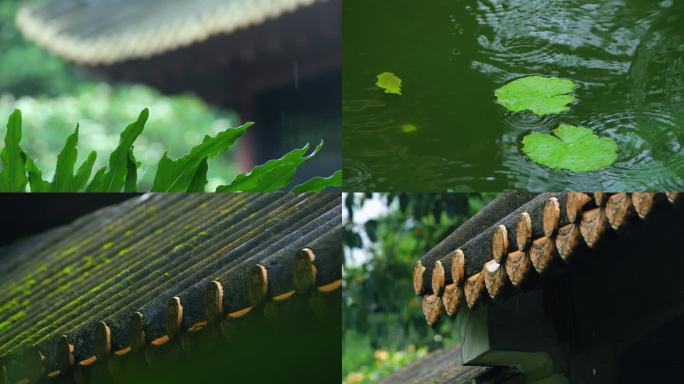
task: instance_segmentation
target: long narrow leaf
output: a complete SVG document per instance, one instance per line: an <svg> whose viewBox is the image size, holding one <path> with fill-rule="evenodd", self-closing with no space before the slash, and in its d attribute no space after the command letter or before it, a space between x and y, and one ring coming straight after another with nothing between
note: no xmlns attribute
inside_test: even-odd
<svg viewBox="0 0 684 384"><path fill-rule="evenodd" d="M72 187L71 192L80 192L85 187L92 172L93 167L97 157L97 153L95 151L91 151L85 161L81 165L78 169L72 181Z"/></svg>
<svg viewBox="0 0 684 384"><path fill-rule="evenodd" d="M127 171L125 180L124 191L127 192L137 192L137 170L138 164L134 156L132 149L128 153L127 167Z"/></svg>
<svg viewBox="0 0 684 384"><path fill-rule="evenodd" d="M326 178L320 177L316 177L296 186L291 190L294 192L320 192L324 190L329 187L342 187L342 171L338 170L330 176Z"/></svg>
<svg viewBox="0 0 684 384"><path fill-rule="evenodd" d="M94 151L90 153L88 157L79 168L76 175L72 175L77 158L78 126L77 126L74 133L68 137L64 147L58 156L57 164L55 174L52 182L47 181L42 179L42 172L33 161L27 153L23 153L26 159L26 167L30 188L32 192L79 192L84 188L91 173L97 155Z"/></svg>
<svg viewBox="0 0 684 384"><path fill-rule="evenodd" d="M20 110L15 110L8 119L7 130L5 137L5 146L0 153L0 158L2 161L2 168L0 171L0 192L24 192L28 181L26 173L26 158L22 154L23 152L20 147L20 143L22 135L21 130L22 120Z"/></svg>
<svg viewBox="0 0 684 384"><path fill-rule="evenodd" d="M23 154L25 158L26 164L26 168L28 175L29 184L31 192L51 192L51 185L49 182L42 179L42 171L38 168L30 157L24 152Z"/></svg>
<svg viewBox="0 0 684 384"><path fill-rule="evenodd" d="M218 134L214 137L206 136L201 144L195 147L186 155L176 160L171 160L165 152L159 162L152 188L152 192L183 192L187 191L200 164L206 158L212 158L221 152L226 150L232 146L238 138L242 136L245 132L254 123L248 122L237 128L230 128Z"/></svg>
<svg viewBox="0 0 684 384"><path fill-rule="evenodd" d="M196 171L191 183L187 191L188 192L205 192L205 187L207 183L208 161L207 157L202 159Z"/></svg>
<svg viewBox="0 0 684 384"><path fill-rule="evenodd" d="M140 114L136 122L132 123L121 133L119 143L116 149L110 155L108 169L102 168L97 172L87 189L88 192L120 192L124 186L128 168L128 155L134 142L142 132L149 115L149 111L146 107Z"/></svg>
<svg viewBox="0 0 684 384"><path fill-rule="evenodd" d="M306 156L309 146L308 142L303 148L294 150L288 153L279 159L270 160L263 164L256 167L250 171L239 175L228 185L218 187L216 192L271 192L279 190L288 186L292 180L299 166L309 159L315 156L320 150L325 143L322 141L313 151L310 155Z"/></svg>

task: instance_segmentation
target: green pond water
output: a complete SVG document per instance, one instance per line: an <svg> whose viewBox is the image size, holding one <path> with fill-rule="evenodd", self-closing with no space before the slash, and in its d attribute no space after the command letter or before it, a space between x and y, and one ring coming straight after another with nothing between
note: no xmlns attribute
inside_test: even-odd
<svg viewBox="0 0 684 384"><path fill-rule="evenodd" d="M684 2L637 0L568 1L564 0L440 0L420 1L398 0L344 0L343 6L343 140L345 191L444 191L524 189L534 191L565 190L684 190ZM617 141L619 154L615 164L604 170L582 173L553 170L533 163L521 152L522 137L533 131L548 133L562 123L590 128L597 134ZM495 103L494 90L512 80L534 74L572 79L576 83L575 98L568 113L543 117L524 112L510 113ZM402 78L402 95L386 94L375 85L378 73L391 72Z"/></svg>

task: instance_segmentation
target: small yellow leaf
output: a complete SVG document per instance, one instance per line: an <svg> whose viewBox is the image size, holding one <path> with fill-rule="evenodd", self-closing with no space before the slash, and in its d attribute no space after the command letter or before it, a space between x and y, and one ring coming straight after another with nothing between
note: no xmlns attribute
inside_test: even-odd
<svg viewBox="0 0 684 384"><path fill-rule="evenodd" d="M401 131L404 133L412 133L417 131L417 127L415 125L411 124L403 124L401 127Z"/></svg>
<svg viewBox="0 0 684 384"><path fill-rule="evenodd" d="M380 88L384 90L388 94L393 94L402 95L401 90L401 79L394 74L390 72L383 72L377 76L377 80L376 85Z"/></svg>

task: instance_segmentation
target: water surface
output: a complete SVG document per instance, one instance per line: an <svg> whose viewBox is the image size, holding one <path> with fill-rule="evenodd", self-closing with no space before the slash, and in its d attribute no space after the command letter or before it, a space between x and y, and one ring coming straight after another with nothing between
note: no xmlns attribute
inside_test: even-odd
<svg viewBox="0 0 684 384"><path fill-rule="evenodd" d="M561 0L435 0L420 2L405 0L344 0L343 7L343 141L345 189L352 191L448 191L524 189L534 191L563 190L684 190L684 2L636 0L606 0L594 2ZM533 163L521 153L521 137L532 131L548 133L560 123L583 126L618 141L619 158L611 168L583 174L554 170ZM576 99L567 113L543 118L527 113L509 113L495 103L494 90L512 79L534 74L572 79L577 84ZM377 74L390 70L402 79L403 96L387 95L375 86ZM400 128L405 124L415 125L417 131L406 133Z"/></svg>

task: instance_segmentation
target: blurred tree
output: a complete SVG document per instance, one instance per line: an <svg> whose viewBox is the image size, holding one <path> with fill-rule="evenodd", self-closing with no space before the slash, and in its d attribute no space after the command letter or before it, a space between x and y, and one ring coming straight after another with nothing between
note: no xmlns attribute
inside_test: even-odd
<svg viewBox="0 0 684 384"><path fill-rule="evenodd" d="M0 93L10 93L18 96L29 95L55 95L71 91L74 84L87 79L87 75L76 67L68 64L44 50L26 41L16 27L14 21L14 17L17 4L17 0L5 0L0 3Z"/></svg>
<svg viewBox="0 0 684 384"><path fill-rule="evenodd" d="M390 373L397 368L410 362L414 358L426 352L415 346L426 347L431 350L457 342L459 336L453 322L442 322L439 328L432 330L425 325L419 298L412 291L412 274L415 261L494 198L496 194L464 193L436 194L423 193L389 193L385 194L345 194L344 203L348 219L344 226L344 241L347 258L344 273L344 294L343 317L344 334L343 355L343 377L347 377L347 382L365 382ZM354 214L371 198L381 199L390 209L388 214L359 223L353 221ZM369 253L366 261L356 264L348 258L352 250L360 248Z"/></svg>

